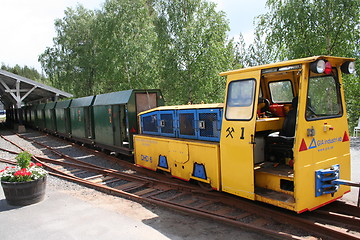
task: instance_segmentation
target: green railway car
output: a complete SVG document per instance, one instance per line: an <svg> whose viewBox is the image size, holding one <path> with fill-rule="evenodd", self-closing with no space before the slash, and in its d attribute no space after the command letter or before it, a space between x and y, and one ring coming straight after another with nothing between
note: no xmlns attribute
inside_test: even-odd
<svg viewBox="0 0 360 240"><path fill-rule="evenodd" d="M58 135L60 135L64 137L69 137L71 134L71 128L70 115L70 111L69 107L71 103L72 100L66 100L64 101L58 101L56 104L55 108L56 124L56 130Z"/></svg>
<svg viewBox="0 0 360 240"><path fill-rule="evenodd" d="M40 103L42 104L38 104L36 108L36 112L34 113L36 113L35 122L35 127L41 129L42 131L45 127L45 118L44 111L45 103Z"/></svg>
<svg viewBox="0 0 360 240"><path fill-rule="evenodd" d="M94 121L94 141L97 146L113 151L129 155L132 154L133 144L133 134L138 132L137 113L156 107L164 105L164 101L160 90L154 89L152 90L129 90L97 95L92 106Z"/></svg>
<svg viewBox="0 0 360 240"><path fill-rule="evenodd" d="M15 120L15 110L10 108L11 109L7 109L6 112L6 119L7 125L8 123L11 127L12 125Z"/></svg>
<svg viewBox="0 0 360 240"><path fill-rule="evenodd" d="M87 143L92 143L91 139L93 138L93 129L91 107L96 96L90 96L74 99L73 99L70 105L70 119L72 132L71 134L72 138L80 140Z"/></svg>
<svg viewBox="0 0 360 240"><path fill-rule="evenodd" d="M28 112L29 116L27 122L29 126L34 127L35 127L36 119L37 105L31 105L30 107L29 105Z"/></svg>
<svg viewBox="0 0 360 240"><path fill-rule="evenodd" d="M24 120L23 118L25 125L30 125L31 117L31 107L30 105L28 106L23 107L24 116Z"/></svg>
<svg viewBox="0 0 360 240"><path fill-rule="evenodd" d="M48 104L47 102L44 108L45 123L45 127L46 131L54 133L55 131L56 133L56 123L55 110L56 102L49 102Z"/></svg>
<svg viewBox="0 0 360 240"><path fill-rule="evenodd" d="M24 108L24 118L29 126L55 134L77 142L84 143L114 152L127 155L132 155L133 149L133 135L139 132L138 126L138 113L160 106L164 106L164 100L160 90L156 89L142 90L136 89L109 93L61 101L29 105ZM12 118L17 114L11 114Z"/></svg>

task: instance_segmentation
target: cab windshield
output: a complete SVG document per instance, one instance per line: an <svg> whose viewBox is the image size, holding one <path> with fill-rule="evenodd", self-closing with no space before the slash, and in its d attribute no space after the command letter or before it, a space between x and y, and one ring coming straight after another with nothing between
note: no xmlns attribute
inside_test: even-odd
<svg viewBox="0 0 360 240"><path fill-rule="evenodd" d="M325 76L315 76L309 78L308 92L306 108L306 119L310 121L311 120L321 119L326 118L330 118L342 116L343 111L341 101L340 89L340 85L337 79L332 75Z"/></svg>

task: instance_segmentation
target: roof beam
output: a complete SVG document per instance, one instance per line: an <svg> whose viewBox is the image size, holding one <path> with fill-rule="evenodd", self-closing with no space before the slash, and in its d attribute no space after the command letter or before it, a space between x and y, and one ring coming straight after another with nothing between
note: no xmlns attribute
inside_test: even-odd
<svg viewBox="0 0 360 240"><path fill-rule="evenodd" d="M23 92L27 92L31 90L32 89L21 89L18 91ZM11 90L5 90L5 92L17 92L17 90L13 90L9 89ZM35 86L35 88L36 88L36 87Z"/></svg>
<svg viewBox="0 0 360 240"><path fill-rule="evenodd" d="M0 97L2 102L6 102L8 106L13 105L18 105L15 107L20 107L22 103L27 103L36 102L44 100L55 99L66 97L72 97L72 94L67 93L55 88L46 85L32 80L0 69Z"/></svg>
<svg viewBox="0 0 360 240"><path fill-rule="evenodd" d="M16 96L15 95L11 90L7 84L1 79L0 78L0 82L4 87L10 94L14 99L15 100L16 100Z"/></svg>
<svg viewBox="0 0 360 240"><path fill-rule="evenodd" d="M31 89L21 89L20 86L21 81L17 80L16 83L16 89L10 89L8 85L1 79L0 80L1 84L3 85L6 90L4 91L9 93L11 93L10 94L16 102L17 104L17 108L21 108L21 104L24 99L32 92L38 87L36 86L35 86ZM26 94L25 95L21 97L21 92L26 92ZM16 94L16 95L14 94L15 92Z"/></svg>
<svg viewBox="0 0 360 240"><path fill-rule="evenodd" d="M28 90L28 92L21 98L21 102L22 101L33 91L38 87L36 86L35 85L32 89Z"/></svg>

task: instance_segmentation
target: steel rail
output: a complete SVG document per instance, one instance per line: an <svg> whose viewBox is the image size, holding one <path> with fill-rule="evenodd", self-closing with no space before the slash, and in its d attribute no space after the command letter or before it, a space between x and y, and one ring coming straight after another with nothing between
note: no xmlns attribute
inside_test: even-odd
<svg viewBox="0 0 360 240"><path fill-rule="evenodd" d="M144 202L165 207L170 208L177 210L181 212L185 212L216 220L220 220L224 222L230 223L232 225L243 228L247 230L260 231L266 234L273 236L281 237L283 239L300 239L302 238L285 233L273 231L269 229L265 229L260 227L254 226L244 223L239 222L234 220L225 218L221 216L199 211L194 209L185 208L181 205L175 204L157 199L151 198L146 198L130 193L124 191L99 184L86 180L79 178L73 177L66 174L62 174L50 172L51 175L55 176L78 183L80 183L83 185L114 195L127 198L139 202ZM11 161L2 159L0 157L0 162L11 164L17 164ZM44 166L49 167L45 164Z"/></svg>
<svg viewBox="0 0 360 240"><path fill-rule="evenodd" d="M174 209L183 212L187 212L208 218L221 220L246 229L251 229L255 231L260 231L266 234L279 237L280 236L284 239L301 239L301 238L285 233L280 233L272 230L259 227L240 222L230 219L212 214L189 208L183 206L168 202L162 201L159 199L155 199L150 197L146 198L117 189L102 185L103 184L96 184L86 180L77 177L69 176L69 174L59 173L50 172L50 174L76 182L92 188L123 197L137 201L142 202L146 202ZM53 160L49 162L75 167L80 168L78 167L94 170L98 170L87 166L81 166L77 164L55 161L57 160ZM49 166L45 163L41 161L39 161L41 163L48 169L52 171L60 171L56 169ZM35 161L39 160L35 157L33 157ZM18 146L20 149L25 150L20 146ZM3 138L6 140L11 142L9 139ZM15 164L14 161L10 163ZM99 172L100 170L96 171Z"/></svg>
<svg viewBox="0 0 360 240"><path fill-rule="evenodd" d="M164 176L160 174L154 174L154 172L148 170L133 164L133 163L126 161L128 160L123 160L93 149L80 145L76 145L76 147L89 153L97 156L106 158L119 165L122 167L126 167L136 171L137 172L145 175L149 175L153 178L156 178L164 180L164 181L169 179L169 177ZM69 160L94 166L101 167L101 166L88 163L73 158L47 145L20 134L16 133L15 133L17 136L28 141L32 142L45 148L53 152L53 151L57 152L55 154L59 156ZM63 139L54 137L53 135L50 135L46 133L46 136L68 144L70 142ZM74 145L73 143L70 144Z"/></svg>
<svg viewBox="0 0 360 240"><path fill-rule="evenodd" d="M304 219L290 213L283 213L279 211L256 205L254 203L250 203L245 200L228 196L224 197L224 194L218 193L219 192L211 193L203 192L199 190L193 190L194 195L197 192L205 196L211 196L210 199L216 197L219 201L230 205L239 207L259 216L273 219L277 222L281 222L293 225L314 233L323 237L331 239L360 239L360 237L354 236L354 235L335 230L330 227L323 225L312 220ZM262 232L276 236L280 236L283 238L298 239L298 237L291 234L285 233L278 234L278 232L238 221L225 215L211 213L195 208L160 199L153 195L149 197L143 197L101 184L95 184L90 181L75 177L69 175L65 176L61 173L55 173L61 175L66 179L78 182L96 189L118 195L138 201L153 203L183 211L194 213L201 216L205 216L209 218L221 220L231 224L236 224L237 226ZM76 168L86 168L90 171L95 171L99 172L105 170L92 167L72 163L58 162L58 164L66 164L69 166ZM102 172L105 174L116 174L107 169L107 171ZM55 161L57 160L41 159L47 161ZM156 183L160 185L164 183ZM23 149L19 146L20 149Z"/></svg>
<svg viewBox="0 0 360 240"><path fill-rule="evenodd" d="M53 159L37 155L33 155L32 158L35 161L45 165L45 162L47 162L55 164L59 164L67 166L85 170L118 177L124 177L128 178L132 180L144 181L148 181L150 180L158 184L170 184L171 186L175 186L179 189L195 192L199 190L197 187L186 184L182 184L175 182L164 182L164 180L170 180L166 177L163 177L163 179L156 179L145 176L129 174L116 170L106 168L85 162L80 161L76 159L73 159L69 156L68 159L73 161L76 163L66 162L62 162L61 159ZM19 152L9 150L0 148L0 150L8 152L14 154L18 154ZM48 168L54 171L65 174L57 169L47 165ZM24 150L26 149L21 149ZM71 176L73 175L68 175Z"/></svg>
<svg viewBox="0 0 360 240"><path fill-rule="evenodd" d="M360 218L353 216L346 215L333 212L329 211L322 210L318 210L310 214L310 218L325 219L326 221L330 221L342 223L353 227L359 229L360 229Z"/></svg>
<svg viewBox="0 0 360 240"><path fill-rule="evenodd" d="M360 208L353 205L346 204L345 202L340 201L336 201L330 205L327 205L321 208L323 210L336 213L341 214L352 216L359 218L360 218Z"/></svg>

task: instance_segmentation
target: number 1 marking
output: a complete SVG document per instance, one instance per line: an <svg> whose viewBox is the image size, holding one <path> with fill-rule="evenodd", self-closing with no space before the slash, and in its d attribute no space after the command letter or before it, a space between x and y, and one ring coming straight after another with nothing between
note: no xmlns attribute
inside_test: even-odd
<svg viewBox="0 0 360 240"><path fill-rule="evenodd" d="M240 139L244 139L244 127L241 127L241 135Z"/></svg>

